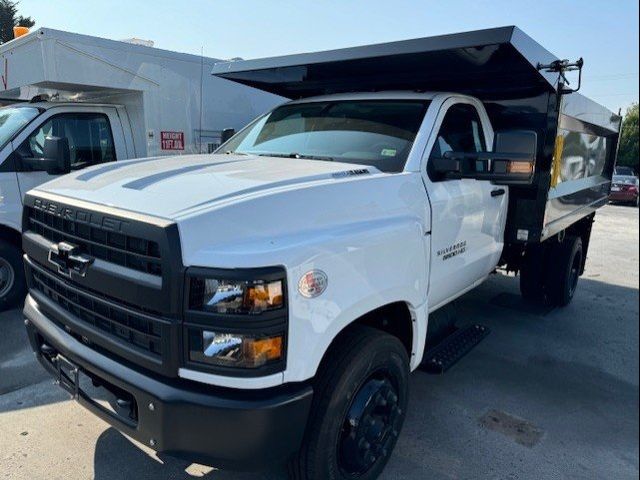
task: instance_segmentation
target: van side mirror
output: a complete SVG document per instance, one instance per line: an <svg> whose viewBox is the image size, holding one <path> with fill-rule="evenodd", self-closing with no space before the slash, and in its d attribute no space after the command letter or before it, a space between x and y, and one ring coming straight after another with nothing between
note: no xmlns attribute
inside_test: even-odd
<svg viewBox="0 0 640 480"><path fill-rule="evenodd" d="M69 143L67 137L46 137L44 141L43 152L43 157L29 158L21 158L22 164L33 171L45 171L51 175L65 174L71 172L71 161Z"/></svg>
<svg viewBox="0 0 640 480"><path fill-rule="evenodd" d="M465 178L491 181L497 184L508 185L524 185L532 183L535 170L535 162L537 154L537 134L532 131L507 131L503 132L496 132L494 140L494 147L492 152L469 153L448 151L439 158L431 159L431 172L443 179L460 179Z"/></svg>
<svg viewBox="0 0 640 480"><path fill-rule="evenodd" d="M236 134L235 129L231 128L227 128L222 130L221 135L221 144L225 143L226 142L232 137Z"/></svg>

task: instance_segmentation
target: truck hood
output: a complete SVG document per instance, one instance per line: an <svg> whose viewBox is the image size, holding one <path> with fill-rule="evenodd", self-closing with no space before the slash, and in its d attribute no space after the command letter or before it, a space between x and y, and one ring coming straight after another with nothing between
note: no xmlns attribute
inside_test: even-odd
<svg viewBox="0 0 640 480"><path fill-rule="evenodd" d="M40 186L37 190L163 218L175 219L225 203L249 196L253 197L273 191L296 187L303 184L332 181L352 175L381 173L373 167L328 161L236 155L185 155L185 156L150 158L104 164L63 176Z"/></svg>

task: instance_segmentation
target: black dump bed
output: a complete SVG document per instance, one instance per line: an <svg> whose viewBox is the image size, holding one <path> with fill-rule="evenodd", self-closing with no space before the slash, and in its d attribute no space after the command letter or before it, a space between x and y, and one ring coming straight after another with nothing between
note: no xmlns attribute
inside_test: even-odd
<svg viewBox="0 0 640 480"><path fill-rule="evenodd" d="M537 132L539 144L534 183L530 186L512 187L506 240L513 243L542 241L591 213L606 203L614 167L621 119L605 108L577 93L566 93L560 74L540 67L559 60L515 26L484 30L321 52L216 64L212 73L220 77L293 99L333 93L394 90L458 92L474 96L483 101L496 130L533 130Z"/></svg>

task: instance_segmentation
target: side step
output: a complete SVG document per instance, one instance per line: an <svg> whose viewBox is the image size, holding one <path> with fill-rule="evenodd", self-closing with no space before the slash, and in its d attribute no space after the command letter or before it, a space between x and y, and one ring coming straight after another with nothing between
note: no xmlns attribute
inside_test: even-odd
<svg viewBox="0 0 640 480"><path fill-rule="evenodd" d="M490 333L490 329L482 325L476 324L460 328L446 337L434 347L426 351L422 362L420 366L420 369L432 374L443 374L477 345Z"/></svg>

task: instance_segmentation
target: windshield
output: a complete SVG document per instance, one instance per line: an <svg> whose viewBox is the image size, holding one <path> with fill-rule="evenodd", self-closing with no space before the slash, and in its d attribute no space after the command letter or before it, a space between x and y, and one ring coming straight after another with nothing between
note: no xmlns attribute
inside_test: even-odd
<svg viewBox="0 0 640 480"><path fill-rule="evenodd" d="M218 152L279 156L303 159L337 161L375 166L384 172L398 172L402 170L429 103L425 100L351 100L347 101L330 101L282 105L255 122L222 146Z"/></svg>
<svg viewBox="0 0 640 480"><path fill-rule="evenodd" d="M613 177L613 181L616 183L620 183L624 184L635 185L638 181L636 177L617 175Z"/></svg>
<svg viewBox="0 0 640 480"><path fill-rule="evenodd" d="M17 132L21 130L24 126L34 119L39 113L39 109L32 107L6 107L4 108L0 108L0 148L4 148L7 142L11 140Z"/></svg>
<svg viewBox="0 0 640 480"><path fill-rule="evenodd" d="M624 176L634 176L634 171L630 167L618 166L617 166L614 173L617 175Z"/></svg>

